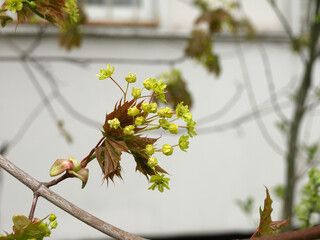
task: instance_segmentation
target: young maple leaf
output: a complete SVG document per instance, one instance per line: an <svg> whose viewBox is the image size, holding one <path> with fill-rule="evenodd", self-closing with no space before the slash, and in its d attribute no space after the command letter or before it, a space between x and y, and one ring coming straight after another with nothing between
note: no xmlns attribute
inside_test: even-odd
<svg viewBox="0 0 320 240"><path fill-rule="evenodd" d="M260 206L260 222L258 227L256 231L250 239L252 239L256 237L267 236L276 234L278 230L282 229L284 227L289 223L290 219L278 221L272 221L271 217L271 213L273 210L271 206L272 204L272 200L269 193L268 188L266 188L266 197L264 201L264 207L262 211Z"/></svg>

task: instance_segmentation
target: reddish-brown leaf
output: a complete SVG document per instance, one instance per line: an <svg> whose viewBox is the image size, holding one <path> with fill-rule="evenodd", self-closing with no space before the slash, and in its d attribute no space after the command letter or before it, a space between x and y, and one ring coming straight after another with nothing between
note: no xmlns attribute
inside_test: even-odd
<svg viewBox="0 0 320 240"><path fill-rule="evenodd" d="M112 182L115 175L120 178L121 178L121 167L120 163L121 157L122 152L126 152L129 150L128 149L125 142L107 138L104 142L104 145L101 146L95 149L97 158L105 178L107 181L111 178Z"/></svg>

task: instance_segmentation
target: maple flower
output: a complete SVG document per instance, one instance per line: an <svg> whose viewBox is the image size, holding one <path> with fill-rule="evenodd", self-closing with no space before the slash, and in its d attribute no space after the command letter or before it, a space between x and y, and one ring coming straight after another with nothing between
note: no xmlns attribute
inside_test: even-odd
<svg viewBox="0 0 320 240"><path fill-rule="evenodd" d="M25 2L25 0L6 0L4 5L5 9L8 9L14 13L17 11L21 11L23 7L23 2Z"/></svg>
<svg viewBox="0 0 320 240"><path fill-rule="evenodd" d="M187 121L192 121L193 115L189 112L188 105L183 106L183 102L182 102L178 104L176 108L176 114L177 118L181 118L184 121L189 122Z"/></svg>
<svg viewBox="0 0 320 240"><path fill-rule="evenodd" d="M158 164L157 158L155 157L151 157L149 158L147 163L150 168L154 169Z"/></svg>
<svg viewBox="0 0 320 240"><path fill-rule="evenodd" d="M164 130L168 130L170 125L170 124L166 119L162 118L160 119L159 120L160 128L161 126Z"/></svg>
<svg viewBox="0 0 320 240"><path fill-rule="evenodd" d="M136 126L140 126L145 122L145 118L142 116L138 117L135 119L135 124Z"/></svg>
<svg viewBox="0 0 320 240"><path fill-rule="evenodd" d="M150 111L149 109L150 113L156 113L157 111L157 103L153 103L151 104L150 105Z"/></svg>
<svg viewBox="0 0 320 240"><path fill-rule="evenodd" d="M192 137L198 134L194 131L194 128L197 122L195 121L190 121L188 122L187 123L187 128L189 136Z"/></svg>
<svg viewBox="0 0 320 240"><path fill-rule="evenodd" d="M143 81L143 83L144 87L148 90L151 90L152 89L154 84L156 81L156 79L150 78L146 79Z"/></svg>
<svg viewBox="0 0 320 240"><path fill-rule="evenodd" d="M111 120L108 120L108 122L111 128L118 129L116 128L120 127L120 120L119 122L118 118L115 118Z"/></svg>
<svg viewBox="0 0 320 240"><path fill-rule="evenodd" d="M140 88L134 88L133 86L132 90L132 94L131 95L135 98L139 98L141 96L141 92Z"/></svg>
<svg viewBox="0 0 320 240"><path fill-rule="evenodd" d="M136 81L136 74L128 73L126 77L125 76L125 80L129 83L135 83Z"/></svg>
<svg viewBox="0 0 320 240"><path fill-rule="evenodd" d="M113 66L111 71L111 68L110 63L107 67L107 69L102 68L101 70L100 68L100 71L101 75L96 74L97 77L99 77L99 80L103 80L108 78L111 77L114 71L114 67Z"/></svg>
<svg viewBox="0 0 320 240"><path fill-rule="evenodd" d="M50 222L50 226L53 230L54 229L56 228L58 224L57 221L54 221Z"/></svg>
<svg viewBox="0 0 320 240"><path fill-rule="evenodd" d="M166 102L164 94L166 92L164 91L167 85L164 82L163 83L161 78L158 82L154 82L153 86L152 87L152 88L155 93L157 98L162 102Z"/></svg>
<svg viewBox="0 0 320 240"><path fill-rule="evenodd" d="M146 154L150 155L154 154L155 150L152 144L147 144L145 148L145 150Z"/></svg>
<svg viewBox="0 0 320 240"><path fill-rule="evenodd" d="M172 146L168 144L164 144L162 148L162 150L163 154L168 155L166 156L172 155L173 151L173 150Z"/></svg>
<svg viewBox="0 0 320 240"><path fill-rule="evenodd" d="M133 117L139 114L140 112L140 110L135 106L131 108L129 108L127 112L128 116L132 116Z"/></svg>
<svg viewBox="0 0 320 240"><path fill-rule="evenodd" d="M158 112L158 116L160 117L164 117L171 118L173 115L172 109L168 107L164 107L166 108L161 108Z"/></svg>
<svg viewBox="0 0 320 240"><path fill-rule="evenodd" d="M129 125L125 127L123 131L124 134L127 135L133 135L134 133L134 125Z"/></svg>
<svg viewBox="0 0 320 240"><path fill-rule="evenodd" d="M179 146L181 150L186 152L186 149L190 148L189 147L189 140L188 142L189 136L182 135L179 139Z"/></svg>
<svg viewBox="0 0 320 240"><path fill-rule="evenodd" d="M49 220L50 222L56 220L56 215L55 214L51 214L49 217Z"/></svg>
<svg viewBox="0 0 320 240"><path fill-rule="evenodd" d="M169 126L169 130L171 134L178 134L178 125L176 124L170 124Z"/></svg>
<svg viewBox="0 0 320 240"><path fill-rule="evenodd" d="M149 183L153 183L154 184L147 189L151 190L150 189L154 190L157 187L160 192L162 192L164 191L164 187L168 189L168 190L170 189L168 185L170 179L164 177L164 174L160 175L158 174L156 175L152 175L150 180Z"/></svg>

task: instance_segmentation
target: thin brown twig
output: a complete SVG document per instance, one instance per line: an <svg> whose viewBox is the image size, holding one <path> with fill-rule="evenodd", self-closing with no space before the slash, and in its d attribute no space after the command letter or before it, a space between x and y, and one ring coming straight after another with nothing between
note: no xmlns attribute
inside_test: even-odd
<svg viewBox="0 0 320 240"><path fill-rule="evenodd" d="M36 194L44 198L50 202L63 210L83 222L107 235L120 240L145 240L145 238L140 237L127 232L116 227L110 224L103 221L78 207L60 196L52 191L43 184L32 177L16 166L8 160L1 155L0 156L0 167L2 168L18 180L29 188Z"/></svg>

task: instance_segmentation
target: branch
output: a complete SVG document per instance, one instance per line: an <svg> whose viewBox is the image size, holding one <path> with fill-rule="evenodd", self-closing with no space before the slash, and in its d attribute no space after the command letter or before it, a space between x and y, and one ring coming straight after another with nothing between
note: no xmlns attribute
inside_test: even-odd
<svg viewBox="0 0 320 240"><path fill-rule="evenodd" d="M2 168L29 188L36 194L46 199L50 202L63 210L78 219L92 227L116 239L123 240L145 240L145 238L139 237L131 234L113 226L90 214L86 212L70 202L66 200L46 187L44 184L38 181L20 169L8 160L1 155L0 156L0 167Z"/></svg>
<svg viewBox="0 0 320 240"><path fill-rule="evenodd" d="M312 227L303 229L299 229L299 230L282 233L276 235L261 237L260 236L259 240L314 240L319 238L320 236L320 225L319 225ZM241 239L244 240L250 240L248 239Z"/></svg>

